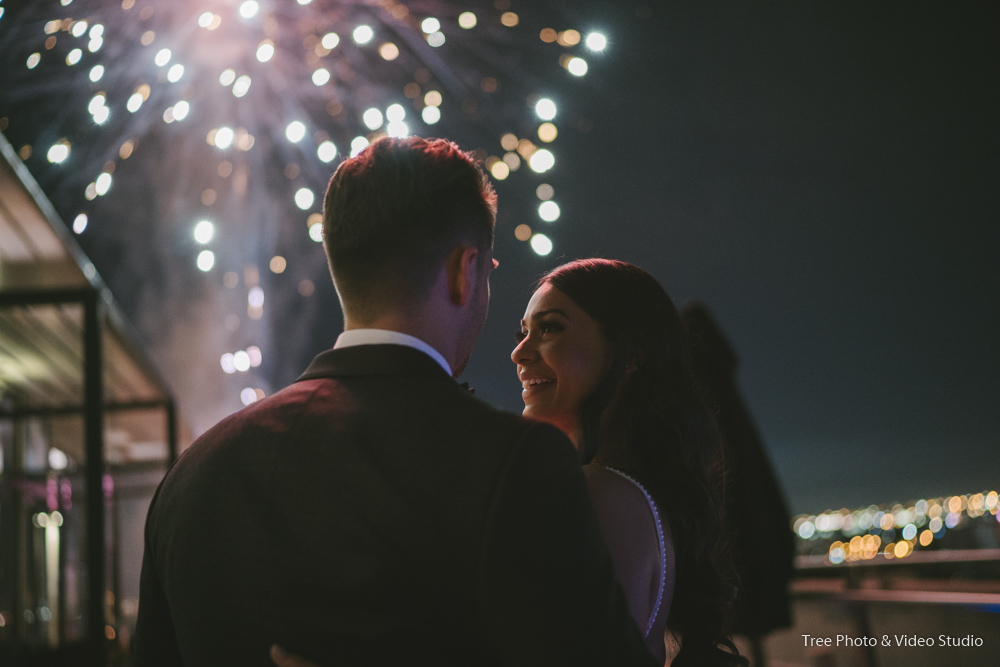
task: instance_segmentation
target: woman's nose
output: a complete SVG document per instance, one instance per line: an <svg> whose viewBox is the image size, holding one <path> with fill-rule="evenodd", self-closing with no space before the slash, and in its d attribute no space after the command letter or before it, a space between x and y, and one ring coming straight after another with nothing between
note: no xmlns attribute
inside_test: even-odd
<svg viewBox="0 0 1000 667"><path fill-rule="evenodd" d="M516 364L520 364L532 360L534 357L533 345L530 341L530 337L524 337L513 350L511 354L511 360Z"/></svg>

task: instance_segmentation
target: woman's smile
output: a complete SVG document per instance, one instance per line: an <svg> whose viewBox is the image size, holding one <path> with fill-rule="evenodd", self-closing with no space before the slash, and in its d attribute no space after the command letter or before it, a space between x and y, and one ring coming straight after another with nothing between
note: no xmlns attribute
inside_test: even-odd
<svg viewBox="0 0 1000 667"><path fill-rule="evenodd" d="M610 347L603 334L600 325L571 299L547 283L536 291L529 302L517 336L519 343L510 356L517 367L525 407L523 415L555 425L575 441L579 427L580 410L586 397L593 391L608 370Z"/></svg>

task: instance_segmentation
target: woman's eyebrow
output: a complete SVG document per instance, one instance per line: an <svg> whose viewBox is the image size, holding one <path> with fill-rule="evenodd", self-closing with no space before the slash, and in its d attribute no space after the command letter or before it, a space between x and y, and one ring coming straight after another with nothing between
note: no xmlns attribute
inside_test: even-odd
<svg viewBox="0 0 1000 667"><path fill-rule="evenodd" d="M538 320L548 315L553 314L557 314L563 317L568 320L570 319L562 309L556 308L546 310L537 312L532 315L532 319Z"/></svg>
<svg viewBox="0 0 1000 667"><path fill-rule="evenodd" d="M537 320L542 318L550 314L556 314L560 315L569 321L570 319L562 309L556 308L546 310L537 312L532 315L532 319ZM527 322L522 318L520 322L522 326Z"/></svg>

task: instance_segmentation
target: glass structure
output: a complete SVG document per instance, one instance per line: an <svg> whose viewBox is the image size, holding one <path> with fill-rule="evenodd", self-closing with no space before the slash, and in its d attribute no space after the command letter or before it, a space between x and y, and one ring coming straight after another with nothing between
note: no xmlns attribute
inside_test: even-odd
<svg viewBox="0 0 1000 667"><path fill-rule="evenodd" d="M126 664L137 611L145 513L155 488L177 451L176 417L172 397L96 272L6 140L0 135L0 338L0 665L66 664L91 665Z"/></svg>

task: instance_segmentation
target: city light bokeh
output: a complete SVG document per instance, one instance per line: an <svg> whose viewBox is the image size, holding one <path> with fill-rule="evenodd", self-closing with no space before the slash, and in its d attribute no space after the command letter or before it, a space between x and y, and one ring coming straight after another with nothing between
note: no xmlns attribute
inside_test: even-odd
<svg viewBox="0 0 1000 667"><path fill-rule="evenodd" d="M835 565L875 559L902 559L924 551L956 549L984 548L983 541L992 543L1000 539L1000 504L997 490L977 493L919 500L912 503L898 503L870 506L853 510L845 508L813 515L796 515L791 527L797 538L798 554L804 556L824 556L829 564Z"/></svg>

